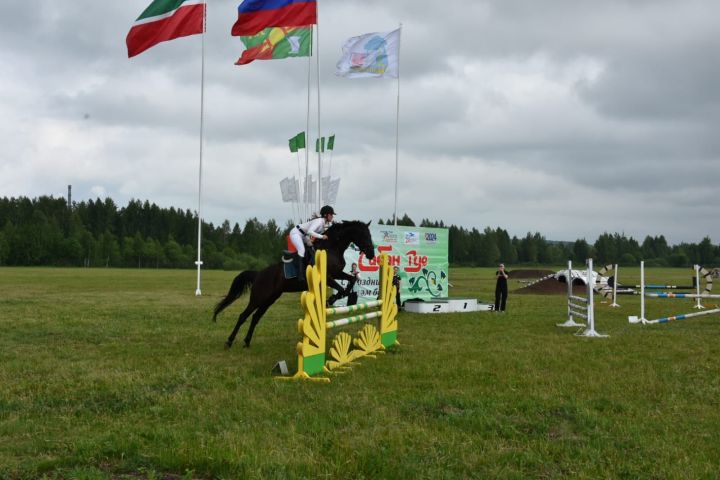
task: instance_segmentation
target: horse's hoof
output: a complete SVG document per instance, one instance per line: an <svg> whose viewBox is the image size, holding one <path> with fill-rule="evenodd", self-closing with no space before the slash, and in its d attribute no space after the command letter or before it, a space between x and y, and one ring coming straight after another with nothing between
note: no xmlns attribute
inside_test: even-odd
<svg viewBox="0 0 720 480"><path fill-rule="evenodd" d="M224 349L227 350L231 348L232 345L233 344L227 341L224 344Z"/></svg>

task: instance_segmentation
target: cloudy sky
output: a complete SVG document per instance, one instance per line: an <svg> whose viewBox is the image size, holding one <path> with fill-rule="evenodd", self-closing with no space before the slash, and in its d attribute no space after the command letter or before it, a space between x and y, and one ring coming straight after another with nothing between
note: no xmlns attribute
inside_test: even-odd
<svg viewBox="0 0 720 480"><path fill-rule="evenodd" d="M594 239L602 232L624 232L641 240L646 235L665 234L670 242L699 241L705 234L720 242L718 211L720 179L720 3L715 0L455 0L447 3L418 0L320 0L320 91L322 132L337 134L332 173L343 178L335 209L346 219L378 219L392 216L394 193L396 81L388 79L342 79L333 74L343 40L362 33L393 30L402 21L399 210L417 221L427 217L469 227L501 226L517 236L536 230L555 240ZM122 205L132 198L147 199L165 207L197 209L201 39L198 35L161 44L128 61L125 38L130 26L151 0L97 1L3 0L0 13L0 196L64 196L70 183L76 200L109 196ZM228 33L236 18L238 1L210 0L206 46L205 135L203 212L206 220L241 222L252 216L284 222L291 217L291 206L281 202L279 180L298 171L296 158L287 151L287 139L306 127L308 59L255 62L241 68L233 65L244 47Z"/></svg>

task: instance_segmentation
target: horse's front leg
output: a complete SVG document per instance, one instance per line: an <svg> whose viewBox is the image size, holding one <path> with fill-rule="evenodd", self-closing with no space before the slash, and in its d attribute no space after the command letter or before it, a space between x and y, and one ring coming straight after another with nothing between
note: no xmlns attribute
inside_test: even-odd
<svg viewBox="0 0 720 480"><path fill-rule="evenodd" d="M355 276L348 274L344 272L340 272L333 277L328 277L327 282L328 286L329 286L337 291L337 293L331 296L327 301L328 305L333 305L335 301L348 296L351 291L352 286L356 278ZM348 288L343 288L336 280L344 280L348 282Z"/></svg>

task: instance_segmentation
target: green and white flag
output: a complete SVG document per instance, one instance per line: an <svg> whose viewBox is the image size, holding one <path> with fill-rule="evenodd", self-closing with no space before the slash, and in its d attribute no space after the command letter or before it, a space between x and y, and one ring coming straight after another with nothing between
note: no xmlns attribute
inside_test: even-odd
<svg viewBox="0 0 720 480"><path fill-rule="evenodd" d="M328 136L327 149L328 150L332 151L334 148L335 136L334 134L329 137Z"/></svg>

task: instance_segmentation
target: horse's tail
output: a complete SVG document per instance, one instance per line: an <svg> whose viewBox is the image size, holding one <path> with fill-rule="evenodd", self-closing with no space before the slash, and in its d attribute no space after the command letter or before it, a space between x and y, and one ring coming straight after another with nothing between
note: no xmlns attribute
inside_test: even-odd
<svg viewBox="0 0 720 480"><path fill-rule="evenodd" d="M256 271L243 271L235 277L226 296L215 306L213 320L216 321L217 315L241 296L245 293L247 289L251 286L257 276L258 272Z"/></svg>

